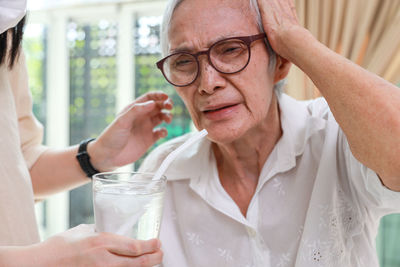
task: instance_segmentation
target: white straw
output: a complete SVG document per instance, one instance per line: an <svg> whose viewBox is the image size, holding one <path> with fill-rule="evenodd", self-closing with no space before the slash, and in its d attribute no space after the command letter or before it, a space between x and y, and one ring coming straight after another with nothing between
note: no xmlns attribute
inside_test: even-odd
<svg viewBox="0 0 400 267"><path fill-rule="evenodd" d="M140 211L140 212L132 214L118 229L115 233L116 234L125 236L129 236L129 234L133 227L144 213L148 210L143 206ZM131 235L130 237L132 237Z"/></svg>
<svg viewBox="0 0 400 267"><path fill-rule="evenodd" d="M195 134L167 156L161 164L160 167L156 172L152 180L146 187L146 191L150 191L154 186L158 182L169 166L179 153L180 153L188 147L209 133L204 129L203 130ZM124 224L120 226L116 233L120 235L127 235L128 231L136 224L140 216L142 216L146 210L145 208L146 204L143 203L142 210L137 214L132 214L132 216L126 220Z"/></svg>
<svg viewBox="0 0 400 267"><path fill-rule="evenodd" d="M152 179L156 181L160 179L161 177L165 172L169 166L176 157L179 154L188 147L192 145L194 143L208 134L207 130L203 128L203 130L198 132L195 134L167 156L161 164L159 168Z"/></svg>

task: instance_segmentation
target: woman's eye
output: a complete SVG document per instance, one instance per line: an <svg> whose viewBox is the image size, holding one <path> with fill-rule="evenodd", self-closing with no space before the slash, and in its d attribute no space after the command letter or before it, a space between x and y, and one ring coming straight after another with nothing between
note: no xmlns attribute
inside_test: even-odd
<svg viewBox="0 0 400 267"><path fill-rule="evenodd" d="M241 47L229 47L225 49L224 49L223 53L229 53L236 52L241 49L239 48Z"/></svg>
<svg viewBox="0 0 400 267"><path fill-rule="evenodd" d="M192 60L186 59L184 60L177 60L175 63L175 65L179 67L180 66L182 66L192 63Z"/></svg>

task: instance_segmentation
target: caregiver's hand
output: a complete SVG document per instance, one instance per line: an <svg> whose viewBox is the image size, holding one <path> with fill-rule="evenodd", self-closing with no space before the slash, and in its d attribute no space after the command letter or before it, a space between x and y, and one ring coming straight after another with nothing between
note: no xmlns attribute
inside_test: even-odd
<svg viewBox="0 0 400 267"><path fill-rule="evenodd" d="M91 157L91 162L94 167L100 171L109 171L137 160L159 139L167 135L167 130L164 128L155 129L161 122L171 123L172 117L168 110L172 109L173 105L171 100L165 93L159 92L150 92L138 98L131 104L126 107L95 141L90 143L88 147L88 152Z"/></svg>
<svg viewBox="0 0 400 267"><path fill-rule="evenodd" d="M48 267L53 266L64 267L103 266L119 266L148 267L161 263L162 259L162 253L160 249L160 242L156 239L145 241L140 241L117 235L106 233L95 233L93 225L80 225L63 233L50 238L42 243L26 247L0 247L0 266L35 266Z"/></svg>

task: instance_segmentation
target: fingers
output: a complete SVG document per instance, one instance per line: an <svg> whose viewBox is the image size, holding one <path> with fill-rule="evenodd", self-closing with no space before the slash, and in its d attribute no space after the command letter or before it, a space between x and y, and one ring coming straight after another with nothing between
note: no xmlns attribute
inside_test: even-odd
<svg viewBox="0 0 400 267"><path fill-rule="evenodd" d="M161 263L163 255L162 251L160 250L161 244L158 239L146 240L147 241L135 240L130 238L109 233L99 233L97 241L91 241L93 246L105 248L96 250L96 260L102 261L102 266L135 266L150 267Z"/></svg>
<svg viewBox="0 0 400 267"><path fill-rule="evenodd" d="M288 43L287 38L293 38L297 35L303 34L304 32L298 21L294 1L292 0L257 0L264 29L268 37L268 40L273 50L279 55L287 59L289 58L292 51L287 45Z"/></svg>
<svg viewBox="0 0 400 267"><path fill-rule="evenodd" d="M160 114L162 120L167 123L171 123L173 115L168 112L164 112Z"/></svg>
<svg viewBox="0 0 400 267"><path fill-rule="evenodd" d="M157 100L153 99L147 100L149 101L142 102L142 101L137 99L133 104L134 105L139 105L141 103L146 103L150 101L154 101L155 102L158 109L163 110L161 109L171 110L173 107L173 103L171 99L167 97L167 99Z"/></svg>
<svg viewBox="0 0 400 267"><path fill-rule="evenodd" d="M153 141L155 142L160 139L166 137L168 135L168 131L164 128L160 128L158 129L154 129L153 132Z"/></svg>
<svg viewBox="0 0 400 267"><path fill-rule="evenodd" d="M155 102L151 100L147 102L134 104L123 116L124 116L131 122L138 119L147 119L151 120L153 127L157 126L162 122L170 123L172 120L172 115L167 111L163 109ZM169 101L167 104L171 106L172 109L172 105ZM161 105L164 107L166 105Z"/></svg>
<svg viewBox="0 0 400 267"><path fill-rule="evenodd" d="M121 266L133 266L150 267L154 266L158 264L161 264L163 255L163 253L161 250L157 250L156 252L148 254L145 254L137 257L131 258L125 257L121 262Z"/></svg>
<svg viewBox="0 0 400 267"><path fill-rule="evenodd" d="M121 236L117 236L112 234L106 234L110 240L105 241L108 250L115 254L132 257L140 256L144 254L154 253L160 249L161 245L160 241L157 239L153 239L144 241L140 240L136 240L129 238Z"/></svg>
<svg viewBox="0 0 400 267"><path fill-rule="evenodd" d="M163 92L159 91L152 91L154 92L149 92L145 94L144 94L136 99L137 102L145 102L150 100L159 101L164 101L168 99L168 95Z"/></svg>
<svg viewBox="0 0 400 267"><path fill-rule="evenodd" d="M117 121L120 126L125 129L131 128L132 126L133 121L138 118L150 118L155 115L150 113L156 113L158 109L156 107L156 103L153 101L146 101L148 102L140 103L134 103L126 107L125 108L118 116L116 121Z"/></svg>
<svg viewBox="0 0 400 267"><path fill-rule="evenodd" d="M138 98L130 104L125 107L120 113L120 114L124 114L130 110L134 107L146 107L150 108L150 107L146 105L153 105L150 103L155 103L157 108L160 110L166 109L167 110L171 110L173 107L173 103L171 99L165 93L159 92L152 92L143 95Z"/></svg>
<svg viewBox="0 0 400 267"><path fill-rule="evenodd" d="M38 264L38 266L124 266L144 266L149 267L161 263L163 254L160 248L162 243L157 239L148 240L146 241L136 240L123 236L107 233L98 233L94 231L93 225L80 225L56 236L50 238L42 243L36 248L49 252L44 254L55 255L64 255L61 257L51 257L46 259L45 264ZM36 250L35 254L40 252Z"/></svg>
<svg viewBox="0 0 400 267"><path fill-rule="evenodd" d="M158 114L157 114L151 118L152 124L154 128L156 126L163 122L170 123L172 120L172 114L171 114L168 112L162 112Z"/></svg>
<svg viewBox="0 0 400 267"><path fill-rule="evenodd" d="M293 24L298 24L297 18L297 14L295 4L293 0L268 0L270 1L262 0L257 0L258 4L263 21L269 25L275 25L280 26L284 23L289 21Z"/></svg>
<svg viewBox="0 0 400 267"><path fill-rule="evenodd" d="M161 101L157 101L151 100L144 102L136 102L131 105L128 111L129 112L134 113L132 114L136 117L147 114L151 116L162 113L162 110L171 110L173 107L172 101L168 98L167 100Z"/></svg>
<svg viewBox="0 0 400 267"><path fill-rule="evenodd" d="M162 92L150 92L141 96L135 100L135 103L141 103L146 102L152 100L156 102L158 107L158 108L163 109L168 109L168 110L172 109L173 105L172 101L167 94L166 94Z"/></svg>

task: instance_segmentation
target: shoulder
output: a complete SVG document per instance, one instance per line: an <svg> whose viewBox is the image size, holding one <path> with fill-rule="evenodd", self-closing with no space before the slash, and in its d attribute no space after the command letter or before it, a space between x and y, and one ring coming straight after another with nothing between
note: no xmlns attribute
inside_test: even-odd
<svg viewBox="0 0 400 267"><path fill-rule="evenodd" d="M297 100L287 95L283 94L278 98L279 104L282 129L296 133L292 136L295 138L297 136L301 138L305 136L307 138L315 133L333 126L337 125L335 120L325 99L322 97L310 100Z"/></svg>
<svg viewBox="0 0 400 267"><path fill-rule="evenodd" d="M288 118L293 119L300 120L304 120L310 117L325 119L329 118L330 110L329 106L325 98L321 97L315 99L307 100L299 100L295 99L288 95L282 93L278 98L279 103L281 111L283 114L288 116Z"/></svg>
<svg viewBox="0 0 400 267"><path fill-rule="evenodd" d="M304 101L304 105L305 104L310 115L316 117L323 118L327 119L331 113L329 106L325 99L326 98L320 97L315 99L307 101Z"/></svg>
<svg viewBox="0 0 400 267"><path fill-rule="evenodd" d="M210 155L211 151L211 141L206 138L208 137L203 137L202 139L188 147L177 155L170 164L164 174L167 176L169 181L185 179L197 177L209 166L212 158ZM170 153L176 149L195 133L190 133L171 140L161 145L151 152L140 167L140 171L147 172L155 172Z"/></svg>
<svg viewBox="0 0 400 267"><path fill-rule="evenodd" d="M154 149L146 158L143 162L140 167L140 170L154 172L166 157L173 151L187 140L192 134L193 133L189 133L170 140L162 144Z"/></svg>

